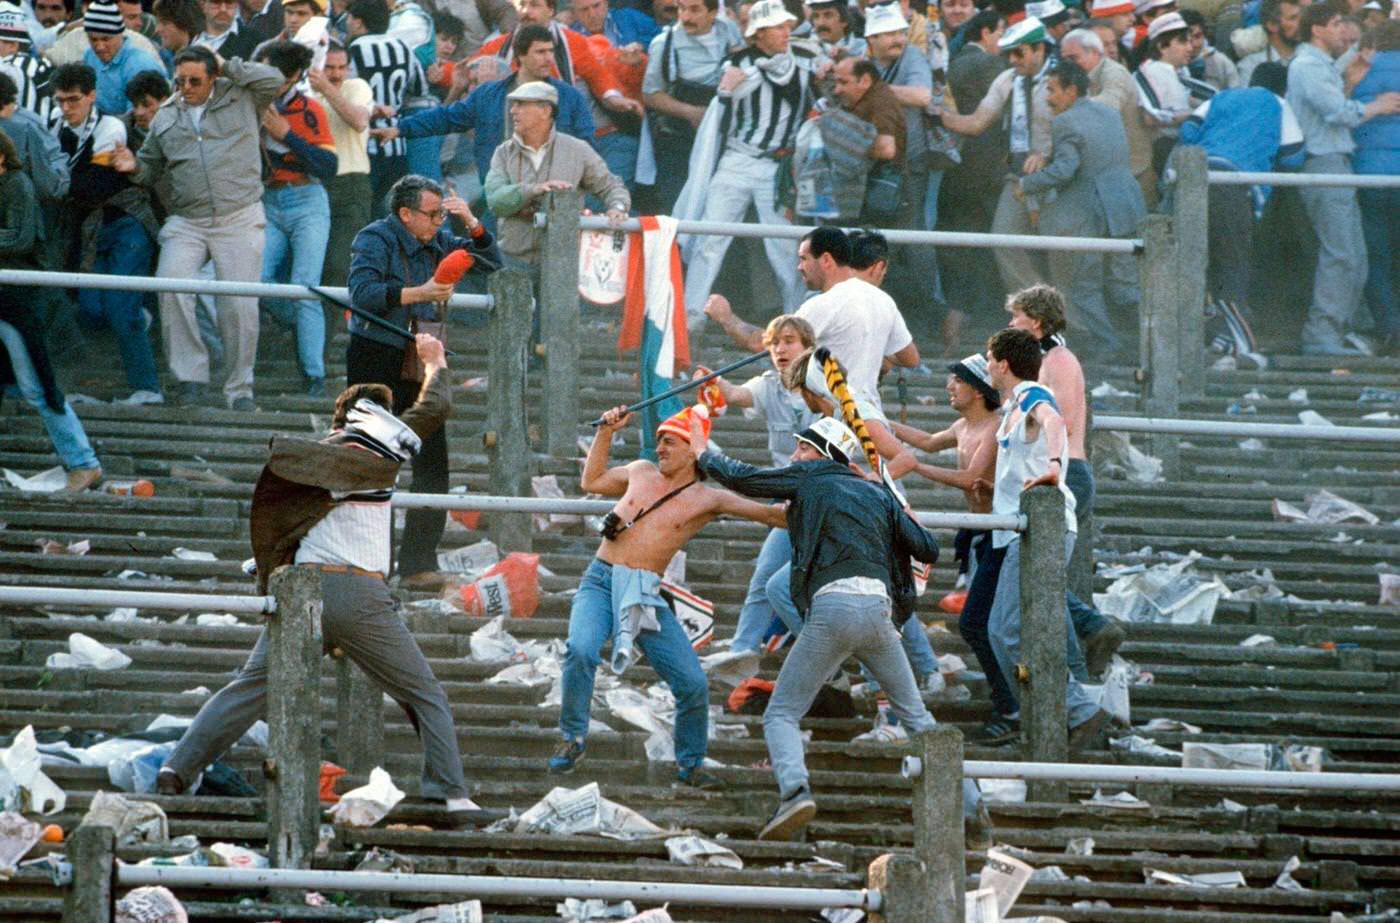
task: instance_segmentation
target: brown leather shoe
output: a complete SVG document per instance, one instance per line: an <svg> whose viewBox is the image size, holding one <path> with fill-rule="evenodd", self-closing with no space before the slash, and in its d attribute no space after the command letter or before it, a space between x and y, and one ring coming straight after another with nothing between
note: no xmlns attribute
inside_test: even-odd
<svg viewBox="0 0 1400 923"><path fill-rule="evenodd" d="M1113 655L1123 643L1126 637L1125 629L1116 623L1112 623L1084 640L1083 649L1087 671L1091 677L1100 677L1107 668Z"/></svg>
<svg viewBox="0 0 1400 923"><path fill-rule="evenodd" d="M87 490L101 481L103 474L101 467L75 469L67 472L66 485L63 489L63 493L76 494Z"/></svg>
<svg viewBox="0 0 1400 923"><path fill-rule="evenodd" d="M1068 745L1071 752L1081 751L1100 742L1104 732L1113 720L1113 716L1106 710L1099 709L1091 718L1079 725L1069 730Z"/></svg>

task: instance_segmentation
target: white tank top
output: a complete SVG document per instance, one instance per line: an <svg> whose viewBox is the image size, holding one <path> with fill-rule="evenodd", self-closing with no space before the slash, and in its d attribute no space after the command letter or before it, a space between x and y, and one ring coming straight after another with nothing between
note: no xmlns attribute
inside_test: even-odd
<svg viewBox="0 0 1400 923"><path fill-rule="evenodd" d="M1027 441L1026 424L1032 410L1043 401L1059 412L1052 391L1037 382L1023 381L1014 388L1011 402L1005 409L997 433L998 447L992 513L998 515L1010 515L1019 512L1024 481L1042 476L1050 470L1050 461L1043 427L1034 441ZM1059 457L1060 475L1059 489L1065 499L1066 528L1070 532L1076 532L1075 499L1064 483L1063 473L1068 463L1068 438ZM994 530L993 547L1005 547L1019 534L1011 530ZM1014 425L1008 425L1018 408L1021 414Z"/></svg>

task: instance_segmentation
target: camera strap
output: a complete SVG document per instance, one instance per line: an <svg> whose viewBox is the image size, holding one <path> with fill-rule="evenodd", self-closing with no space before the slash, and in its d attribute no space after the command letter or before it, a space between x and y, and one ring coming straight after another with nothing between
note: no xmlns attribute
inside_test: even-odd
<svg viewBox="0 0 1400 923"><path fill-rule="evenodd" d="M698 479L693 480L671 491L640 512L627 524L626 528L629 529L646 516L671 500L683 491L697 483Z"/></svg>

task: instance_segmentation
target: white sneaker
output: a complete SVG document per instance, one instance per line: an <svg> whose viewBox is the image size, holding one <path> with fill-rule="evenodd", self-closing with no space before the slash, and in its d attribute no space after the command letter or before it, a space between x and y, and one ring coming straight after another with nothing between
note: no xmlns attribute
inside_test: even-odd
<svg viewBox="0 0 1400 923"><path fill-rule="evenodd" d="M147 390L137 390L127 397L114 402L133 406L146 405L158 405L166 403L163 393Z"/></svg>

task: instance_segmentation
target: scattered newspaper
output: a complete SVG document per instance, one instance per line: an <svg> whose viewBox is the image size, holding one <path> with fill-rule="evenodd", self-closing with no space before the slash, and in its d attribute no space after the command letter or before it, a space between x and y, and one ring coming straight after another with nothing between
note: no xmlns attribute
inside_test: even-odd
<svg viewBox="0 0 1400 923"><path fill-rule="evenodd" d="M1274 499L1272 509L1275 520L1325 524L1338 524L1350 522L1372 525L1379 524L1379 519L1376 515L1356 504L1326 490L1319 490L1306 496L1307 509L1303 510L1283 500Z"/></svg>
<svg viewBox="0 0 1400 923"><path fill-rule="evenodd" d="M1149 868L1145 868L1144 873L1147 883L1203 888L1233 888L1246 886L1245 878L1239 871L1217 872L1188 874L1184 873L1173 873Z"/></svg>
<svg viewBox="0 0 1400 923"><path fill-rule="evenodd" d="M1034 872L1030 865L1000 850L994 848L987 851L986 861L980 873L978 893L989 890L995 895L997 917L990 918L995 921L1005 916L1017 899Z"/></svg>
<svg viewBox="0 0 1400 923"><path fill-rule="evenodd" d="M653 824L636 811L602 797L598 784L594 782L578 789L554 788L541 800L521 815L515 829L516 834L545 833L557 835L588 834L623 840L653 839L667 836L669 832Z"/></svg>
<svg viewBox="0 0 1400 923"><path fill-rule="evenodd" d="M563 923L601 923L601 921L624 920L635 918L638 912L630 900L614 904L609 904L601 899L582 900L574 898L567 898L556 906L556 911L560 916Z"/></svg>
<svg viewBox="0 0 1400 923"><path fill-rule="evenodd" d="M688 866L715 867L741 870L744 866L742 859L732 850L712 840L693 835L670 837L665 842L671 861Z"/></svg>
<svg viewBox="0 0 1400 923"><path fill-rule="evenodd" d="M483 923L483 908L480 900L469 900L454 904L447 904L424 908L403 916L390 919L380 918L375 923Z"/></svg>
<svg viewBox="0 0 1400 923"><path fill-rule="evenodd" d="M1167 623L1179 625L1211 624L1218 601L1229 592L1227 587L1217 576L1208 579L1195 572L1193 565L1200 556L1194 552L1185 558L1170 564L1160 564L1126 573L1114 580L1105 593L1094 593L1094 605L1105 615L1130 623Z"/></svg>
<svg viewBox="0 0 1400 923"><path fill-rule="evenodd" d="M1125 791L1110 795L1104 795L1100 789L1096 789L1094 795L1088 799L1081 799L1080 803L1086 805L1106 807L1110 808L1136 811L1143 810L1150 810L1150 804Z"/></svg>
<svg viewBox="0 0 1400 923"><path fill-rule="evenodd" d="M8 879L15 871L19 860L39 841L42 830L41 825L25 818L19 813L12 811L0 812L0 880Z"/></svg>
<svg viewBox="0 0 1400 923"><path fill-rule="evenodd" d="M396 787L388 773L380 767L376 767L371 771L368 783L342 795L340 801L328 810L336 824L355 827L371 827L381 821L406 794Z"/></svg>

